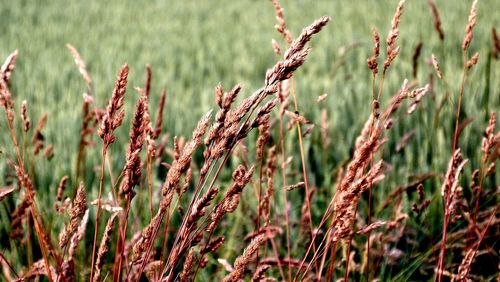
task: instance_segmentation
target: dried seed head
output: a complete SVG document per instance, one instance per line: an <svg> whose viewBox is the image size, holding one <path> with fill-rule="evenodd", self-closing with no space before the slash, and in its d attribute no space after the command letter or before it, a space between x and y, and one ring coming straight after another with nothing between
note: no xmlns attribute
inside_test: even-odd
<svg viewBox="0 0 500 282"><path fill-rule="evenodd" d="M435 3L434 0L429 0L429 4L431 8L434 19L434 27L435 29L438 33L440 40L443 41L445 36L444 33L442 26L439 12Z"/></svg>
<svg viewBox="0 0 500 282"><path fill-rule="evenodd" d="M258 128L259 130L259 136L257 140L256 151L257 159L262 159L263 156L266 143L270 140L270 124L269 119L270 121L270 117L269 115L265 115L262 119Z"/></svg>
<svg viewBox="0 0 500 282"><path fill-rule="evenodd" d="M107 109L102 119L102 122L98 132L98 135L103 139L104 143L108 145L114 142L115 139L114 130L121 125L124 115L122 108L124 101L124 96L126 89L127 80L129 69L127 63L121 67L115 87L111 98L108 103Z"/></svg>
<svg viewBox="0 0 500 282"><path fill-rule="evenodd" d="M148 99L149 99L150 94L151 84L152 73L150 65L147 64L145 67L146 69L146 77L145 90L145 94Z"/></svg>
<svg viewBox="0 0 500 282"><path fill-rule="evenodd" d="M202 138L206 131L208 127L211 117L212 111L208 111L206 115L200 119L196 128L193 133L192 140L187 143L183 148L180 154L179 158L174 160L170 169L167 174L165 183L162 188L162 193L165 197L171 190L175 191L180 182L181 176L189 167L192 157L194 153L197 148L202 142Z"/></svg>
<svg viewBox="0 0 500 282"><path fill-rule="evenodd" d="M215 100L217 105L221 108L223 107L224 91L221 83L219 83L215 88Z"/></svg>
<svg viewBox="0 0 500 282"><path fill-rule="evenodd" d="M229 274L221 281L225 282L234 282L239 281L243 275L246 268L251 262L254 258L254 255L261 245L266 242L267 238L267 234L263 234L254 238L251 242L245 249L242 255L238 257L235 261L234 266L234 270Z"/></svg>
<svg viewBox="0 0 500 282"><path fill-rule="evenodd" d="M272 39L272 47L274 51L277 55L281 55L281 49L278 42L274 39Z"/></svg>
<svg viewBox="0 0 500 282"><path fill-rule="evenodd" d="M3 84L4 82L7 87L10 83L10 79L13 71L15 67L16 60L18 55L18 50L16 49L9 55L0 69L0 80Z"/></svg>
<svg viewBox="0 0 500 282"><path fill-rule="evenodd" d="M384 221L377 221L375 222L374 222L369 225L363 227L359 229L356 233L358 235L366 234L371 232L376 229L381 228L379 227L385 226L386 222Z"/></svg>
<svg viewBox="0 0 500 282"><path fill-rule="evenodd" d="M29 197L29 193L25 193L21 202L19 203L11 214L11 228L10 237L16 239L14 238L19 238L23 237L23 223L28 217L28 210L32 202L31 198Z"/></svg>
<svg viewBox="0 0 500 282"><path fill-rule="evenodd" d="M291 59L295 54L304 49L305 44L311 39L313 35L321 31L322 28L329 22L331 18L327 16L323 16L315 21L310 25L303 29L299 37L294 40L291 44L290 48L285 52L284 59Z"/></svg>
<svg viewBox="0 0 500 282"><path fill-rule="evenodd" d="M186 257L183 267L182 271L179 276L179 281L184 282L192 281L192 276L194 271L195 255L195 251L192 249L190 249L188 254Z"/></svg>
<svg viewBox="0 0 500 282"><path fill-rule="evenodd" d="M410 105L407 112L408 114L412 114L416 109L417 106L420 102L423 97L428 93L430 89L430 85L428 83L425 87L416 89L417 90L413 90L409 95L410 98L414 98L413 102Z"/></svg>
<svg viewBox="0 0 500 282"><path fill-rule="evenodd" d="M472 4L469 16L467 25L465 30L466 34L463 41L462 46L463 51L467 51L473 38L473 28L475 27L477 18L477 8L478 0L474 0Z"/></svg>
<svg viewBox="0 0 500 282"><path fill-rule="evenodd" d="M441 192L442 197L445 199L447 205L451 204L455 191L459 184L459 177L462 170L464 166L468 160L463 160L462 155L460 149L457 149L454 154L450 161Z"/></svg>
<svg viewBox="0 0 500 282"><path fill-rule="evenodd" d="M466 64L467 69L470 70L473 66L477 64L479 58L479 54L477 51L473 56Z"/></svg>
<svg viewBox="0 0 500 282"><path fill-rule="evenodd" d="M60 181L58 186L57 191L56 200L58 201L62 201L62 197L65 189L66 188L66 184L69 178L68 176L63 176Z"/></svg>
<svg viewBox="0 0 500 282"><path fill-rule="evenodd" d="M396 47L396 42L399 35L399 25L400 21L403 11L405 0L400 0L398 5L394 16L392 20L391 29L388 35L386 40L387 44L387 57L384 63L384 71L388 69L392 62L399 53L399 47Z"/></svg>
<svg viewBox="0 0 500 282"><path fill-rule="evenodd" d="M135 264L139 263L147 251L147 248L154 238L153 237L155 232L161 224L164 214L165 213L159 212L151 219L149 224L142 230L140 237L132 247L132 251L131 262Z"/></svg>
<svg viewBox="0 0 500 282"><path fill-rule="evenodd" d="M265 274L270 267L270 266L266 264L267 265L259 265L259 266L256 270L253 276L252 277L252 282L265 281Z"/></svg>
<svg viewBox="0 0 500 282"><path fill-rule="evenodd" d="M225 240L224 237L220 236L213 239L204 247L200 253L203 254L201 255L208 253L215 253L219 247L220 248L223 245Z"/></svg>
<svg viewBox="0 0 500 282"><path fill-rule="evenodd" d="M190 214L187 219L186 227L194 229L195 227L196 222L205 215L205 210L209 205L210 207L211 202L215 197L217 194L219 190L215 187L211 187L199 200L195 202L192 209Z"/></svg>
<svg viewBox="0 0 500 282"><path fill-rule="evenodd" d="M27 115L27 101L25 100L22 101L21 111L21 115L24 126L24 131L27 132L30 128L30 121L28 116Z"/></svg>
<svg viewBox="0 0 500 282"><path fill-rule="evenodd" d="M287 191L291 191L297 189L301 189L305 187L305 183L303 182L298 182L298 183L291 185L285 187L285 188Z"/></svg>
<svg viewBox="0 0 500 282"><path fill-rule="evenodd" d="M87 85L89 91L92 91L92 84L93 86L92 80L88 71L86 65L84 61L75 47L68 43L66 46L69 50L71 53L73 57L75 62L79 69L79 71Z"/></svg>
<svg viewBox="0 0 500 282"><path fill-rule="evenodd" d="M117 213L113 213L115 214L112 214L107 223L98 251L95 267L95 271L93 279L94 282L96 282L100 281L101 274L103 265L104 265L104 258L105 254L109 251L109 247L108 245L111 239L111 235L113 228L114 221L117 215Z"/></svg>
<svg viewBox="0 0 500 282"><path fill-rule="evenodd" d="M33 135L31 141L33 145L34 149L34 154L37 155L43 148L45 143L44 142L45 138L43 134L42 135L42 131L45 126L47 121L48 115L47 113L44 113L38 122L33 133Z"/></svg>
<svg viewBox="0 0 500 282"><path fill-rule="evenodd" d="M140 152L142 149L149 123L149 119L147 103L147 95L141 95L141 97L137 103L135 113L132 121L132 125L130 131L130 139L127 151L126 162L125 167L123 171L124 179L120 187L120 192L123 194L127 194L131 199L135 194L133 188L140 183L141 177L141 165Z"/></svg>
<svg viewBox="0 0 500 282"><path fill-rule="evenodd" d="M87 202L86 195L83 183L81 183L78 189L72 206L68 212L70 216L70 222L65 228L59 237L59 247L64 248L69 241L69 240L77 230L79 225L79 222L84 215L87 208Z"/></svg>
<svg viewBox="0 0 500 282"><path fill-rule="evenodd" d="M292 38L289 30L287 29L286 24L283 13L283 10L281 6L277 0L271 0L272 3L274 7L276 13L276 17L277 23L275 26L275 28L279 33L283 35L283 37L288 44L292 44Z"/></svg>
<svg viewBox="0 0 500 282"><path fill-rule="evenodd" d="M442 80L442 73L440 69L439 64L435 55L433 53L432 55L432 63L437 75L440 80Z"/></svg>
<svg viewBox="0 0 500 282"><path fill-rule="evenodd" d="M84 215L81 220L77 230L75 234L71 237L70 244L68 250L68 258L63 262L62 267L62 271L61 275L62 277L61 281L71 281L71 277L75 277L75 268L74 257L77 250L78 244L82 239L85 233L89 217L89 210L87 209Z"/></svg>
<svg viewBox="0 0 500 282"><path fill-rule="evenodd" d="M161 94L160 100L158 108L158 112L156 116L156 118L157 118L153 136L153 139L157 140L160 135L162 129L163 115L167 93L164 89Z"/></svg>
<svg viewBox="0 0 500 282"><path fill-rule="evenodd" d="M367 60L368 67L372 72L375 76L378 72L378 65L377 60L379 56L380 52L380 38L378 33L375 27L372 27L372 36L374 45L373 52L373 56L371 57Z"/></svg>

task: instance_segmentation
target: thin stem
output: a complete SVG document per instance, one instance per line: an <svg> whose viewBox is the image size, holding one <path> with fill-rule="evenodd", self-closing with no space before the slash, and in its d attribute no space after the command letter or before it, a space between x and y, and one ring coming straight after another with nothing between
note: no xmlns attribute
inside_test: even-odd
<svg viewBox="0 0 500 282"><path fill-rule="evenodd" d="M309 183L308 179L307 174L304 149L302 137L302 131L300 123L296 124L298 134L300 153L301 157L301 161L302 171L305 189L306 199L305 198L307 208L309 223L309 228L311 239L314 233L313 230L312 218L311 209L311 205L309 197ZM293 79L291 79L292 85L292 96L293 98L295 111L297 112L299 111L295 91L295 83ZM315 246L313 243L313 251L316 252ZM315 270L318 271L318 267L315 263Z"/></svg>
<svg viewBox="0 0 500 282"><path fill-rule="evenodd" d="M124 226L120 232L119 238L117 246L118 265L113 276L113 281L119 281L121 276L122 263L123 257L123 253L122 253L124 249L126 238L126 233L128 225L128 219L130 210L131 202L131 198L129 194L127 194L126 197L126 205L125 222Z"/></svg>
<svg viewBox="0 0 500 282"><path fill-rule="evenodd" d="M368 216L367 225L371 224L372 199L372 192L373 184L370 180L369 190L368 209ZM370 236L371 232L369 231L367 234L367 267L365 277L366 275L366 281L371 281L369 280L369 276L370 252ZM375 102L375 85L376 75L377 74L373 73L372 80L372 101ZM375 119L373 119L370 129L370 138L373 131L373 130ZM373 155L371 156L370 167L374 166L373 165ZM374 117L376 113L375 114L375 110L372 106L372 116Z"/></svg>
<svg viewBox="0 0 500 282"><path fill-rule="evenodd" d="M285 208L285 216L286 238L287 247L288 269L288 277L290 282L292 278L291 275L291 262L290 257L291 253L290 248L290 234L289 221L289 217L287 209L288 206L287 191L286 189L282 189L283 191L283 196ZM279 142L281 146L282 166L282 176L283 180L282 186L286 188L286 170L285 147L284 140L283 119L283 115L284 114L280 113L280 129ZM310 197L306 193L306 198Z"/></svg>
<svg viewBox="0 0 500 282"><path fill-rule="evenodd" d="M335 261L337 246L338 241L335 241L332 247L331 252L329 265L327 274L326 279L326 281L331 281L333 280L333 276Z"/></svg>
<svg viewBox="0 0 500 282"><path fill-rule="evenodd" d="M151 219L152 219L154 215L152 199L153 195L153 181L152 162L152 158L150 157L148 157L147 163L148 179L148 183L149 199L149 203L150 215Z"/></svg>
<svg viewBox="0 0 500 282"><path fill-rule="evenodd" d="M261 212L261 199L262 195L263 167L263 161L261 157L259 164L259 172L258 191L258 198L257 196L258 202L258 212L256 222L255 232L259 232L260 228ZM259 249L257 249L256 254L256 263L255 268L257 269L258 267L259 259Z"/></svg>
<svg viewBox="0 0 500 282"><path fill-rule="evenodd" d="M444 204L444 214L443 231L441 243L440 248L440 252L438 264L437 275L435 278L435 281L441 282L444 268L444 258L446 250L447 227L449 220L449 207L450 195L447 195ZM463 56L464 61L464 65L462 74L462 78L456 114L455 124L455 128L452 147L452 155L454 155L457 148L458 142L459 121L461 110L462 99L466 80L467 76L467 51L464 51Z"/></svg>
<svg viewBox="0 0 500 282"><path fill-rule="evenodd" d="M465 83L467 76L467 65L466 67L467 61L467 53L465 50L464 55L464 66L462 76L461 86L460 88L459 99L456 113L455 128L453 142L452 149L452 153L454 154L456 150L458 143L458 134L459 120L461 112L461 108L462 100L465 84Z"/></svg>
<svg viewBox="0 0 500 282"><path fill-rule="evenodd" d="M105 164L107 152L108 145L105 141L103 144L102 152L101 169L101 174L99 186L99 192L97 202L97 210L94 235L92 251L92 257L91 268L90 281L93 281L94 269L97 241L98 234L99 228L99 222L101 214L101 205L102 193L104 181L104 176Z"/></svg>
<svg viewBox="0 0 500 282"><path fill-rule="evenodd" d="M19 278L19 275L18 274L12 266L7 260L1 251L0 252L0 259L2 259L6 264L9 268L14 274L17 277L15 278Z"/></svg>

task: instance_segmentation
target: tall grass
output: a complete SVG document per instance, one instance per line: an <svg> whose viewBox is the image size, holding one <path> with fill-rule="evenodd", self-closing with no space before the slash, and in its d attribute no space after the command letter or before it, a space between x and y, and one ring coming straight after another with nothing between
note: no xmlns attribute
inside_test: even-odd
<svg viewBox="0 0 500 282"><path fill-rule="evenodd" d="M3 280L20 281L41 277L49 281L135 281L248 280L256 281L387 280L498 280L499 195L496 165L500 156L500 134L495 123L499 108L497 55L500 50L495 28L486 42L478 21L489 13L478 0L471 2L470 14L459 21L466 30L460 33L446 24L450 15L435 1L416 4L402 0L392 8L395 14L372 23L372 45L356 40L340 48L337 56L325 51L333 48L326 39L344 26L349 31L349 21L322 16L294 36L291 28L298 11L289 13L275 0L267 4L264 15L276 19L272 45L246 43L242 50L269 49L264 57L271 59L274 50L275 62L266 66L259 60L240 62L234 53L241 35L213 53L242 70L223 74L214 90L215 102L205 114L193 109L194 99L169 95L161 89L162 70L146 65L143 86L133 88L141 68L126 63L119 69L114 88L106 91L96 82L104 78L91 71L95 58L86 58L71 44L66 45L77 66L70 72L81 75L83 97L69 114L63 103L51 101L48 113L42 114L36 100L22 101L19 81L26 80L27 90L38 77L23 77L23 51L10 53L0 71L0 101L5 113L3 121L2 167L0 260ZM415 39L408 28L409 22L422 21L418 9L425 8L429 17L430 36ZM234 83L252 68L261 71L261 79L242 79L251 86ZM249 16L241 10L247 3L228 7L234 14ZM191 68L179 62L172 66L183 73ZM204 65L211 49L200 47ZM190 119L171 121L189 112ZM352 66L358 56L363 58L360 66ZM207 89L201 82L190 89ZM195 29L195 36L209 36ZM128 101L136 101L134 111ZM354 93L345 100L343 93ZM370 3L358 9L370 9ZM74 9L74 3L63 9Z"/></svg>

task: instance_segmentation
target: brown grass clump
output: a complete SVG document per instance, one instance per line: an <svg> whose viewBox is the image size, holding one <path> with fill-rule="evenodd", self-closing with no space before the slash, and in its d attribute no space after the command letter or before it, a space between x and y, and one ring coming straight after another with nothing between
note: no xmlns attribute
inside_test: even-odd
<svg viewBox="0 0 500 282"><path fill-rule="evenodd" d="M104 257L109 250L109 248L108 244L109 244L111 239L110 237L113 230L113 227L114 221L117 215L115 212L108 220L98 251L95 267L95 272L93 277L93 281L95 282L100 281L101 274L103 265L104 265Z"/></svg>
<svg viewBox="0 0 500 282"><path fill-rule="evenodd" d="M263 234L258 236L254 238L244 251L242 255L237 258L234 263L234 270L221 281L226 282L235 282L241 279L242 275L246 268L250 263L254 255L257 251L260 246L266 241L267 237Z"/></svg>
<svg viewBox="0 0 500 282"><path fill-rule="evenodd" d="M78 228L78 225L81 219L84 215L87 208L87 204L86 195L83 183L81 183L77 191L75 198L71 207L68 212L70 216L70 224L66 226L62 233L60 234L59 241L59 247L64 248Z"/></svg>

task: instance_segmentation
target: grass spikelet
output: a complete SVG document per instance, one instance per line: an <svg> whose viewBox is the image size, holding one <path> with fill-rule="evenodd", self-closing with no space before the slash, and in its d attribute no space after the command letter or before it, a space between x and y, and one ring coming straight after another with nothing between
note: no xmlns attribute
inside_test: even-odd
<svg viewBox="0 0 500 282"><path fill-rule="evenodd" d="M179 278L181 282L186 282L191 281L191 277L193 274L195 258L195 251L192 249L190 249L183 266L182 272L180 273Z"/></svg>
<svg viewBox="0 0 500 282"><path fill-rule="evenodd" d="M442 80L442 72L441 72L439 64L437 59L435 55L433 54L432 53L432 58L431 58L433 66L439 79Z"/></svg>
<svg viewBox="0 0 500 282"><path fill-rule="evenodd" d="M111 216L108 220L98 251L97 258L95 266L95 272L93 277L93 281L96 282L100 281L101 276L102 268L104 264L104 257L109 250L109 246L108 245L111 239L111 234L113 230L113 227L114 221L117 215L117 213L115 213L111 215Z"/></svg>
<svg viewBox="0 0 500 282"><path fill-rule="evenodd" d="M113 143L115 141L115 137L114 130L122 124L124 113L121 109L123 105L124 101L124 95L126 91L126 87L128 74L129 70L128 65L124 64L121 68L119 72L118 78L115 85L112 96L108 103L101 125L98 131L98 135L103 139L104 143L108 145Z"/></svg>
<svg viewBox="0 0 500 282"><path fill-rule="evenodd" d="M235 211L239 203L241 193L250 180L254 170L253 167L247 171L244 166L241 165L232 173L233 183L226 193L223 199L214 209L211 215L211 222L207 227L206 231L211 232L216 228L223 216L227 213L231 213Z"/></svg>
<svg viewBox="0 0 500 282"><path fill-rule="evenodd" d="M31 140L33 147L33 151L34 155L36 155L44 148L45 144L45 138L43 134L42 135L42 131L46 124L48 118L48 114L44 113L38 122L33 133L32 139Z"/></svg>
<svg viewBox="0 0 500 282"><path fill-rule="evenodd" d="M30 121L28 116L27 115L27 101L25 100L22 101L21 110L21 116L24 126L23 130L26 132L30 129Z"/></svg>
<svg viewBox="0 0 500 282"><path fill-rule="evenodd" d="M443 197L444 207L444 212L443 233L441 242L439 259L436 274L437 281L441 281L444 269L444 259L446 247L447 229L451 216L453 216L456 211L455 206L455 202L456 191L459 186L459 180L460 174L468 160L463 160L462 155L460 149L457 149L449 163L448 169L446 173L443 185L441 189L441 196Z"/></svg>
<svg viewBox="0 0 500 282"><path fill-rule="evenodd" d="M44 266L44 262L43 260L39 260L34 263L31 266L22 276L19 280L15 280L18 281L27 281L35 279L35 278L40 276L55 277L57 276L56 271L54 267L50 266L50 273L48 273L46 269L48 269Z"/></svg>
<svg viewBox="0 0 500 282"><path fill-rule="evenodd" d="M405 0L400 0L391 24L391 30L390 30L386 40L387 46L386 58L384 62L384 73L388 69L394 59L395 59L399 52L399 47L396 46L396 42L398 38L399 34L399 25L400 21L403 11Z"/></svg>
<svg viewBox="0 0 500 282"><path fill-rule="evenodd" d="M276 13L276 17L277 23L274 28L280 33L288 44L292 44L292 38L290 32L287 28L286 26L286 22L284 18L283 10L281 6L277 0L271 0L272 3L274 7ZM279 54L279 51L275 53Z"/></svg>
<svg viewBox="0 0 500 282"><path fill-rule="evenodd" d="M74 59L75 62L79 70L79 71L83 78L87 86L88 90L91 94L92 93L93 85L91 77L88 71L85 63L78 51L74 46L68 43L66 46L69 50Z"/></svg>
<svg viewBox="0 0 500 282"><path fill-rule="evenodd" d="M60 202L61 201L63 200L63 194L66 187L66 184L69 179L69 177L67 176L63 176L60 181L57 189L56 200Z"/></svg>
<svg viewBox="0 0 500 282"><path fill-rule="evenodd" d="M270 266L268 265L260 265L254 273L254 274L252 277L252 282L264 281L265 277L265 273L269 270Z"/></svg>
<svg viewBox="0 0 500 282"><path fill-rule="evenodd" d="M81 183L79 187L71 208L68 212L70 216L70 224L65 227L64 231L60 234L59 241L59 247L64 248L73 234L77 231L79 222L84 215L87 208L87 204L86 195L83 183Z"/></svg>
<svg viewBox="0 0 500 282"><path fill-rule="evenodd" d="M198 124L193 133L192 139L184 146L180 155L178 159L173 162L171 167L167 175L166 180L162 188L162 193L164 196L168 194L169 191L176 189L180 182L182 173L186 171L189 167L190 162L194 152L197 148L202 142L202 138L205 133L207 129L212 115L212 111L208 111L200 120Z"/></svg>
<svg viewBox="0 0 500 282"><path fill-rule="evenodd" d="M477 8L478 0L474 0L472 4L469 16L467 25L465 29L466 34L463 40L462 47L463 51L467 51L473 38L473 30L476 24L477 18Z"/></svg>
<svg viewBox="0 0 500 282"><path fill-rule="evenodd" d="M147 251L148 246L152 243L153 237L156 229L158 229L161 224L162 218L163 220L164 213L157 213L151 220L149 224L144 228L139 239L133 246L131 261L133 264L140 263L144 255Z"/></svg>
<svg viewBox="0 0 500 282"><path fill-rule="evenodd" d="M204 254L210 253L214 253L224 244L225 240L225 238L221 236L211 240L201 251L200 253L203 255Z"/></svg>
<svg viewBox="0 0 500 282"><path fill-rule="evenodd" d="M467 61L466 66L466 67L469 71L473 66L477 64L479 58L479 54L477 51L471 58L471 59Z"/></svg>
<svg viewBox="0 0 500 282"><path fill-rule="evenodd" d="M126 159L126 163L123 172L124 179L120 187L120 193L127 195L131 199L135 194L133 188L140 183L141 177L141 161L139 153L142 149L146 134L146 131L149 124L149 119L146 115L147 107L147 96L142 95L137 103L130 131L130 136Z"/></svg>
<svg viewBox="0 0 500 282"><path fill-rule="evenodd" d="M234 265L234 270L221 281L225 282L235 282L242 278L245 270L254 258L254 255L262 244L267 240L267 236L265 233L254 238L246 248L243 252L243 254L236 259Z"/></svg>
<svg viewBox="0 0 500 282"><path fill-rule="evenodd" d="M23 223L28 217L28 210L31 204L31 202L30 198L26 192L21 202L17 205L15 209L11 214L11 228L10 237L13 238L21 238L23 235Z"/></svg>
<svg viewBox="0 0 500 282"><path fill-rule="evenodd" d="M10 80L15 67L15 65L17 58L18 54L18 50L16 49L9 55L0 69L1 81L7 85L7 87L10 83Z"/></svg>
<svg viewBox="0 0 500 282"><path fill-rule="evenodd" d="M69 280L75 276L75 267L74 258L77 251L78 243L82 240L85 233L89 217L89 210L87 209L84 214L81 220L77 230L71 237L70 244L68 250L68 258L63 262L62 266L62 270L61 277L63 281Z"/></svg>
<svg viewBox="0 0 500 282"><path fill-rule="evenodd" d="M94 101L93 97L87 94L83 94L82 118L82 123L80 133L80 139L76 166L77 180L84 176L85 172L84 170L85 156L85 149L89 146L95 145L91 138L94 133L97 121L95 112L91 110L91 106Z"/></svg>
<svg viewBox="0 0 500 282"><path fill-rule="evenodd" d="M165 104L167 93L166 91L162 91L160 98L158 110L158 112L156 116L156 122L154 132L154 136L153 134L155 141L160 135L162 130L163 116Z"/></svg>
<svg viewBox="0 0 500 282"><path fill-rule="evenodd" d="M379 56L380 52L380 37L376 28L372 26L372 35L374 47L373 48L373 56L368 59L367 60L368 67L372 72L375 76L378 72L378 65L377 60Z"/></svg>
<svg viewBox="0 0 500 282"><path fill-rule="evenodd" d="M196 202L194 204L191 210L191 212L187 219L187 223L186 225L189 229L193 229L194 228L197 221L204 216L206 208L210 206L211 202L216 196L218 192L218 188L212 187Z"/></svg>
<svg viewBox="0 0 500 282"><path fill-rule="evenodd" d="M315 21L310 25L302 30L301 34L290 44L290 48L285 52L284 57L286 59L290 59L296 54L300 51L304 49L305 44L310 41L313 35L321 31L331 19L329 16L323 16Z"/></svg>

